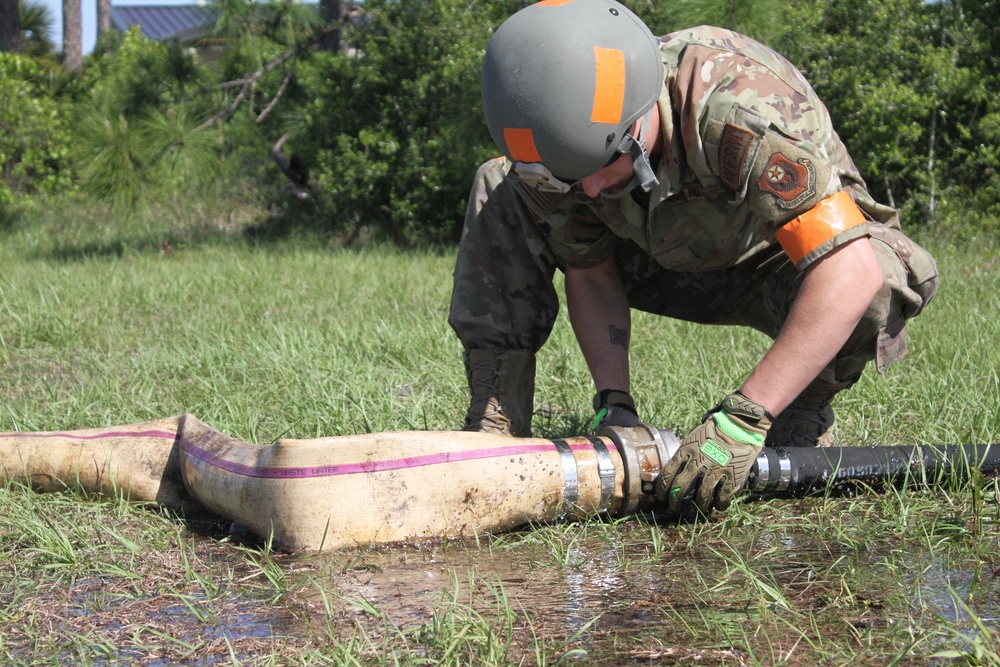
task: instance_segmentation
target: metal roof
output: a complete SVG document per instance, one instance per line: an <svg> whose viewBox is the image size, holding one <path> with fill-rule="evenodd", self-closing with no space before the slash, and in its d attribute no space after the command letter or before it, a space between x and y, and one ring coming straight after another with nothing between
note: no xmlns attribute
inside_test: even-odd
<svg viewBox="0 0 1000 667"><path fill-rule="evenodd" d="M112 25L119 30L124 31L137 24L145 36L153 40L161 40L173 38L189 39L203 33L215 22L215 13L204 7L195 5L131 6L113 5L111 11Z"/></svg>

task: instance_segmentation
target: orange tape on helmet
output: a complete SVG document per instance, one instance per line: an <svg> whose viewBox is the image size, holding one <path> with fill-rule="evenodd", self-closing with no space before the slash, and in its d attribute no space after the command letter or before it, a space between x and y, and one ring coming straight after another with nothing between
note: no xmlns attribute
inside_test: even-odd
<svg viewBox="0 0 1000 667"><path fill-rule="evenodd" d="M595 88L591 119L593 123L617 124L621 122L625 93L626 71L624 52L618 49L605 48L594 46L595 66Z"/></svg>
<svg viewBox="0 0 1000 667"><path fill-rule="evenodd" d="M541 162L542 160L535 145L533 133L530 128L504 128L503 132L504 138L511 156L514 160L522 162L533 163Z"/></svg>

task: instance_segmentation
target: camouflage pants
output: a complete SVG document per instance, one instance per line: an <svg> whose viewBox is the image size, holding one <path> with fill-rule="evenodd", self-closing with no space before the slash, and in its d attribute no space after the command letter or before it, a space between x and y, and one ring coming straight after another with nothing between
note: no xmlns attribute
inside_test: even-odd
<svg viewBox="0 0 1000 667"><path fill-rule="evenodd" d="M555 270L564 268L546 240L546 227L531 214L511 183L504 179L499 160L484 164L478 172L469 202L455 270L449 322L466 348L491 347L537 351L547 340L557 315L560 302L552 281ZM613 252L632 308L695 323L749 326L774 338L784 323L803 279L777 244L730 269L685 273L666 270L635 244L622 238ZM845 387L857 380L866 364L874 359L879 372L906 354L906 321L921 311L937 290L936 263L923 249L898 230L898 222L871 224L871 241L885 282L836 359L820 374L819 379Z"/></svg>

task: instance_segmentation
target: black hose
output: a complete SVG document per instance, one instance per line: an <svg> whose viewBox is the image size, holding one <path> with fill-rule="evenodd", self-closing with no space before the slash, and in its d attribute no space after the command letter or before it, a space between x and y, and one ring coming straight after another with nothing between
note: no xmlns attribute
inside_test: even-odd
<svg viewBox="0 0 1000 667"><path fill-rule="evenodd" d="M812 495L852 493L862 487L880 488L886 485L903 486L922 484L937 484L957 479L968 480L971 470L978 469L987 477L1000 476L1000 445L941 445L799 448L763 448L751 470L746 486L756 497L799 498Z"/></svg>

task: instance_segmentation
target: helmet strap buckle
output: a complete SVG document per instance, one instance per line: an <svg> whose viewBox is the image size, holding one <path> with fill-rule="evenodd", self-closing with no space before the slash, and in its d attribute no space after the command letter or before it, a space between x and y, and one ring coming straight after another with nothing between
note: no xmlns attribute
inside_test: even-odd
<svg viewBox="0 0 1000 667"><path fill-rule="evenodd" d="M634 137L626 131L617 148L618 153L631 155L633 159L633 170L638 184L644 192L649 192L660 184L649 160L645 145L645 141L647 130L657 107L653 105L643 118L641 124L638 138Z"/></svg>
<svg viewBox="0 0 1000 667"><path fill-rule="evenodd" d="M539 191L551 193L565 193L570 191L572 185L560 180L548 169L540 163L515 162L513 170L516 175L522 182Z"/></svg>

